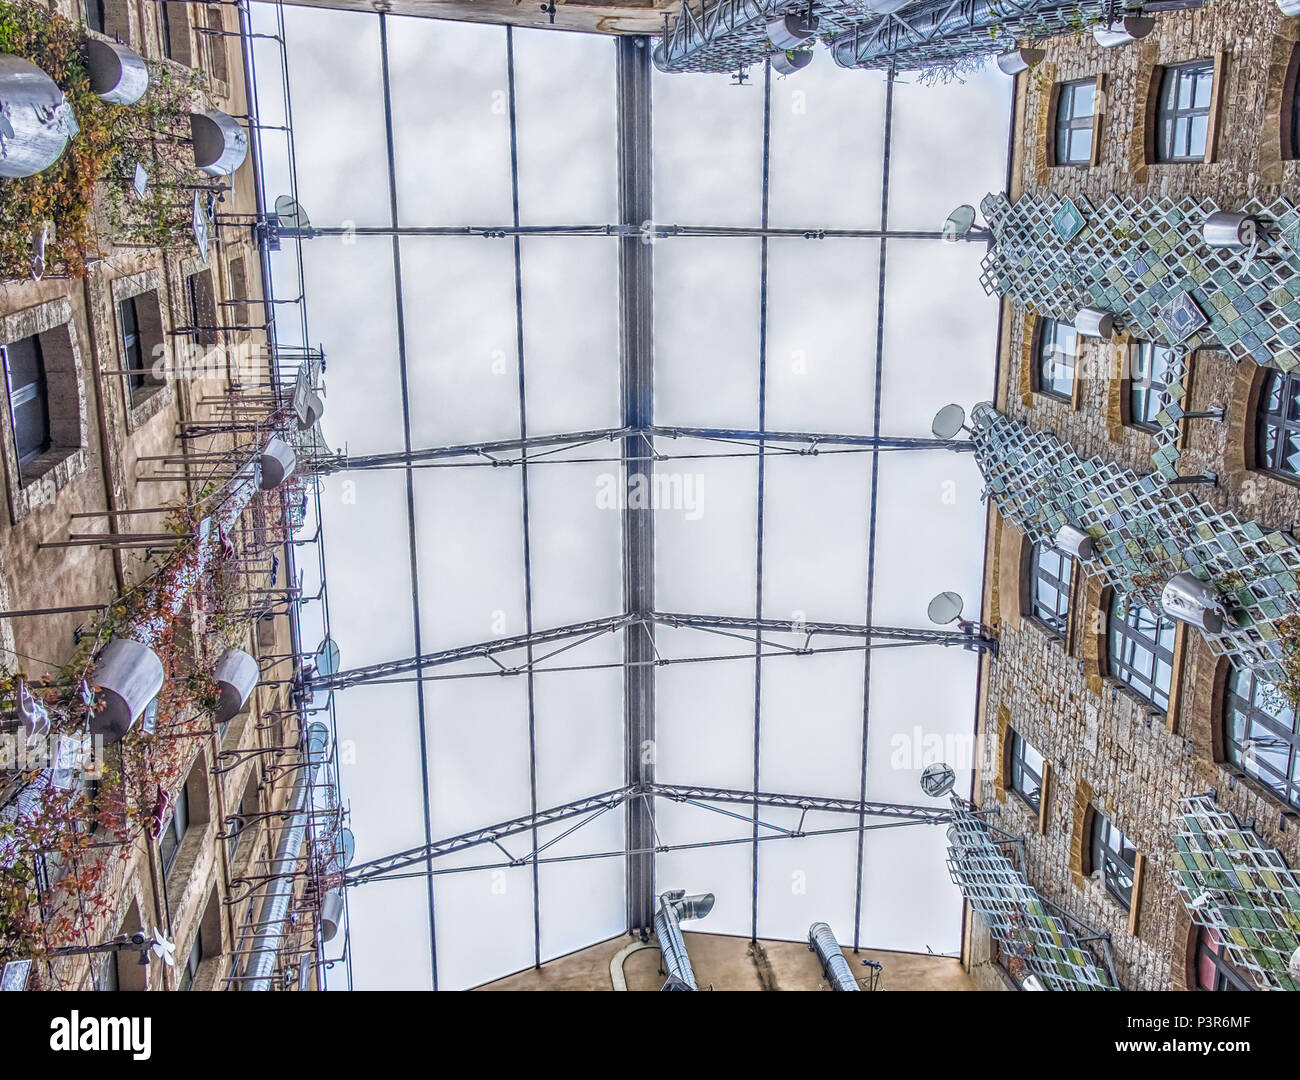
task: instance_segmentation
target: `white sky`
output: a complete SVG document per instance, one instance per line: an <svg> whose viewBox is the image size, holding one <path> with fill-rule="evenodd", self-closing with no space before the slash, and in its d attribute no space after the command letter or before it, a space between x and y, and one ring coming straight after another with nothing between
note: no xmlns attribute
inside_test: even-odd
<svg viewBox="0 0 1300 1080"><path fill-rule="evenodd" d="M511 212L504 28L389 18L398 198L403 225L509 224ZM401 242L413 445L517 437L519 416L514 267L510 241L421 237ZM879 241L789 239L769 243L767 423L771 429L871 432ZM680 237L655 245L656 421L664 425L758 426L760 241ZM316 225L389 223L377 17L293 6L285 9L300 200ZM515 32L521 219L526 225L616 222L614 41L602 37L520 29ZM997 306L978 289L978 247L896 239L888 245L881 432L924 436L938 407L991 396ZM522 479L517 469L457 468L415 472L415 527L424 651L523 632ZM522 245L523 332L529 430L535 434L618 425L617 242L603 238L526 238ZM402 448L391 241L318 239L304 244L302 283L291 244L272 260L278 296L306 294L311 338L328 352L326 435L355 454ZM840 70L823 54L795 78L773 80L770 215L773 226L879 227L884 85L879 73ZM763 613L771 618L864 621L871 458L862 454L767 458ZM873 600L877 624L920 626L932 594L955 588L978 606L984 516L972 457L931 452L881 457ZM738 88L722 76L654 76L655 221L676 224L757 225L761 216L762 74ZM333 632L347 668L410 655L414 649L405 478L399 471L331 476L322 493ZM954 206L1003 187L1011 83L995 71L956 88L895 84L890 227L936 229ZM529 811L526 683L515 677L425 683L432 834L440 838ZM861 748L863 657L857 652L764 661L760 783L764 790L857 797ZM701 512L656 511L657 607L669 611L753 615L758 464L743 458L668 463L703 480ZM539 465L529 472L534 626L541 628L620 612L619 515L596 504L604 463ZM423 842L415 688L408 684L358 687L337 695L343 784L361 861ZM659 668L657 769L660 782L748 788L753 778L754 663L746 660ZM919 803L919 759L897 768L895 736L969 734L973 727L976 665L972 653L930 648L876 651L872 663L868 798ZM622 676L616 668L535 677L538 803L542 808L622 785ZM915 827L867 834L861 938L868 947L956 952L960 898L946 877L942 829ZM435 882L439 987L469 987L533 963L531 870L445 874ZM759 935L800 939L817 918L852 940L857 838L850 834L760 844ZM349 896L354 983L360 988L419 988L431 985L424 880L400 880L355 888ZM624 930L624 860L612 858L543 865L540 936L545 960ZM660 855L656 887L716 892L717 906L699 930L749 933L751 848L744 843ZM666 844L747 837L749 825L693 807L660 804L658 830ZM610 814L549 850L548 855L623 849L623 813ZM660 629L659 653L678 657L747 651L742 641ZM256 46L264 123L282 117L276 45ZM290 189L283 143L264 133L268 196ZM565 654L564 663L618 664L621 642L610 635ZM500 852L482 847L440 867L497 862ZM323 634L319 603L304 610L305 636ZM660 442L661 451L705 452L710 444ZM281 306L281 339L294 341L290 307ZM808 828L844 826L854 819L826 815ZM792 825L796 815L764 810L763 820ZM254 9L260 30L274 25L269 9ZM308 592L316 591L315 564L303 566Z"/></svg>

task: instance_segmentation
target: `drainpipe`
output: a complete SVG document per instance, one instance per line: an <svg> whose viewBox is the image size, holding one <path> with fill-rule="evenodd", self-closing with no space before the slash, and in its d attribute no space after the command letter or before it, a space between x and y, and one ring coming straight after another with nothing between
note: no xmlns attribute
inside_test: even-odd
<svg viewBox="0 0 1300 1080"><path fill-rule="evenodd" d="M307 727L300 766L288 801L283 811L290 817L280 834L273 863L274 878L268 882L255 918L255 935L251 953L246 962L239 988L248 991L267 991L271 989L272 977L293 895L294 877L302 853L311 805L311 791L322 769L326 767L330 749L330 734L324 722L314 722Z"/></svg>
<svg viewBox="0 0 1300 1080"><path fill-rule="evenodd" d="M829 980L835 991L860 991L860 988L833 932L826 922L814 922L809 929L809 948L816 953L821 962L823 973Z"/></svg>
<svg viewBox="0 0 1300 1080"><path fill-rule="evenodd" d="M679 924L680 920L705 918L713 908L715 900L713 893L686 895L683 889L662 894L654 919L655 931L659 942L663 966L669 976L678 979L692 991L698 988Z"/></svg>

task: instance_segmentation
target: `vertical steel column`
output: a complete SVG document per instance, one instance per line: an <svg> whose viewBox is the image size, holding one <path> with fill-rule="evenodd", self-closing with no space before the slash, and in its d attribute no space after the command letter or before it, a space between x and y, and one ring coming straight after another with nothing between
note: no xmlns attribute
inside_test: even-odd
<svg viewBox="0 0 1300 1080"><path fill-rule="evenodd" d="M642 429L653 426L653 352L652 245L640 236L639 225L652 219L651 64L649 42L646 38L626 36L617 40L618 177L620 222L639 227L619 241L620 376L622 425ZM654 782L655 697L653 623L631 624L624 635L624 703L625 779L630 785ZM627 812L627 907L629 932L638 931L644 940L652 929L655 911L653 799L639 797L629 800ZM623 594L625 610L634 617L654 612L654 551L653 514L647 509L624 508L622 523ZM632 470L632 460L649 458L645 437L637 433L622 440L625 469Z"/></svg>
<svg viewBox="0 0 1300 1080"><path fill-rule="evenodd" d="M403 283L400 240L395 234L392 239L397 343L402 407L404 452L409 455L412 451L411 416L404 314ZM395 227L400 219L398 204L387 23L383 11L378 14L391 223ZM422 644L413 474L409 466L406 471L406 500L414 650L417 657L422 653ZM431 799L429 776L429 747L421 666L417 662L415 679L422 804L426 842L432 842ZM433 869L431 859L427 864L426 892L432 989L438 990L437 942Z"/></svg>

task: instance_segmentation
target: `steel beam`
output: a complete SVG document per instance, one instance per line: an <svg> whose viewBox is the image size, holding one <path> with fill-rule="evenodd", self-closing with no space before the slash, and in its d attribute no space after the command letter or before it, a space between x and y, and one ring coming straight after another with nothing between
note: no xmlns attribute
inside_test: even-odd
<svg viewBox="0 0 1300 1080"><path fill-rule="evenodd" d="M437 873L431 862L476 847L491 845L504 852L501 842L512 837L530 834L540 828L587 815L596 816L624 805L629 806L661 798L683 803L759 806L809 813L830 813L873 817L920 824L944 824L952 818L952 811L947 805L925 806L893 803L869 802L823 796L729 789L706 786L652 784L628 785L521 816L353 865L345 871L344 885L355 886L400 875L408 878L412 870ZM520 856L508 856L514 865L524 865L533 859L531 853ZM803 832L801 824L787 834L797 838ZM652 839L650 849L668 847Z"/></svg>
<svg viewBox="0 0 1300 1080"><path fill-rule="evenodd" d="M553 628L446 649L420 656L399 659L307 679L307 686L314 691L339 690L431 668L473 659L490 658L500 653L524 649L537 645L612 632L622 629L633 621L626 614Z"/></svg>
<svg viewBox="0 0 1300 1080"><path fill-rule="evenodd" d="M884 641L907 642L982 649L991 647L991 643L973 631L903 628L844 623L782 620L767 618L654 612L649 617L660 625L706 630L745 631L764 633L782 632L811 637L819 635L858 637Z"/></svg>
<svg viewBox="0 0 1300 1080"><path fill-rule="evenodd" d="M626 427L644 429L653 425L653 246L641 235L640 225L652 219L651 62L645 38L623 37L617 41L617 81L619 214L622 223L638 231L619 239L619 299L621 423ZM654 781L655 699L654 626L644 617L654 609L654 546L653 513L647 508L629 505L622 510L622 584L625 610L639 625L624 636L624 730L625 778L628 785L641 786ZM633 799L627 803L627 928L647 939L652 929L655 906L653 845L654 825L651 799ZM645 452L644 436L635 433L623 441L625 472Z"/></svg>

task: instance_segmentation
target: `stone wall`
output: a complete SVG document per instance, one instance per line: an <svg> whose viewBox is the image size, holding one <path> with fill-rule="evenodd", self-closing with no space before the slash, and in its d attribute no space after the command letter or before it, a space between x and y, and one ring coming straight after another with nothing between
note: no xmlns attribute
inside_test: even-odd
<svg viewBox="0 0 1300 1080"><path fill-rule="evenodd" d="M1179 634L1176 683L1168 716L1158 712L1106 673L1104 591L1087 581L1074 591L1070 633L1062 642L1031 618L1021 618L1023 539L992 512L985 617L999 624L1001 653L985 667L978 801L999 810L1000 825L1024 837L1029 879L1049 898L1110 935L1118 976L1126 988L1185 988L1191 927L1169 875L1170 828L1179 798L1214 790L1223 804L1300 867L1300 822L1278 799L1220 760L1223 664L1190 628ZM1283 19L1272 0L1212 0L1198 11L1157 15L1157 31L1142 42L1104 51L1088 36L1049 41L1045 63L1018 77L1019 115L1013 198L1022 193L1084 194L1097 203L1111 194L1211 197L1228 206L1253 198L1298 197L1300 163L1282 159L1282 128L1290 120L1284 92L1300 32L1300 20ZM1222 352L1202 350L1192 358L1191 409L1226 408L1226 422L1204 419L1185 422L1181 472L1217 474L1218 484L1192 488L1198 498L1274 529L1300 530L1300 487L1253 469L1254 406L1263 372ZM1149 473L1153 437L1126 423L1125 340L1083 343L1076 363L1080 376L1072 402L1035 393L1026 367L1033 362L1034 316L1006 304L1000 409L1037 430L1051 430L1078 451ZM1212 160L1204 164L1155 164L1150 161L1147 120L1158 64L1216 57L1219 98ZM1096 161L1092 167L1050 167L1047 145L1053 84L1101 75L1103 94ZM1130 916L1094 876L1085 877L1086 820L1091 806L1103 812L1142 852L1141 894ZM1052 765L1043 833L1029 806L1005 792L1001 760L1008 727L1032 743ZM969 952L973 966L988 952L986 935L975 920Z"/></svg>

